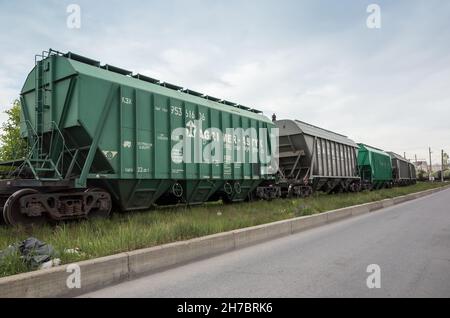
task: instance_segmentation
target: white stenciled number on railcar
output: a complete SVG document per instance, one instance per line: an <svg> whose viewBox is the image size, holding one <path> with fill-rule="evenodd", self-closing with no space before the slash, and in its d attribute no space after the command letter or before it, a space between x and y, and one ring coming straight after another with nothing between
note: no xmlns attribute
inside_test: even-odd
<svg viewBox="0 0 450 318"><path fill-rule="evenodd" d="M126 148L131 148L132 146L132 142L130 141L125 140L124 142L123 140L123 147Z"/></svg>
<svg viewBox="0 0 450 318"><path fill-rule="evenodd" d="M127 97L122 97L121 100L123 104L132 104L132 99Z"/></svg>
<svg viewBox="0 0 450 318"><path fill-rule="evenodd" d="M195 119L195 112L191 110L185 110L185 116L186 118Z"/></svg>
<svg viewBox="0 0 450 318"><path fill-rule="evenodd" d="M171 106L171 114L178 116L180 116L181 118L182 114L182 109L181 107Z"/></svg>

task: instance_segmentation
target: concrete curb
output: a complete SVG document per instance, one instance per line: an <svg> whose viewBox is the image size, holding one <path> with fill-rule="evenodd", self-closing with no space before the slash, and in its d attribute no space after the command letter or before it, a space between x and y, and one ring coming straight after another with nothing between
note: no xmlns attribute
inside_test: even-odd
<svg viewBox="0 0 450 318"><path fill-rule="evenodd" d="M97 289L147 273L163 270L178 265L245 247L276 238L293 234L314 227L330 223L354 216L365 214L444 190L450 187L447 186L383 200L334 210L314 215L300 217L216 234L184 241L172 243L75 263L79 266L81 281L81 288L69 289L66 283L74 273L73 264L64 265L50 269L31 272L0 278L0 297L66 297L80 294Z"/></svg>

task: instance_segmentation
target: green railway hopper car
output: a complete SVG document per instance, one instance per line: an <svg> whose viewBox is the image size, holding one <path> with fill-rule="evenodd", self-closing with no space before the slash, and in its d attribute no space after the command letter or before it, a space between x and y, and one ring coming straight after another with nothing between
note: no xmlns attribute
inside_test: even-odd
<svg viewBox="0 0 450 318"><path fill-rule="evenodd" d="M358 166L363 188L370 189L377 189L385 187L392 187L392 164L390 155L382 150L360 143L359 142L358 161Z"/></svg>
<svg viewBox="0 0 450 318"><path fill-rule="evenodd" d="M38 58L22 89L21 135L29 143L29 156L5 164L14 165L9 179L0 181L0 194L4 220L9 224L34 222L47 218L58 220L78 218L90 215L108 215L114 202L120 210L146 209L156 205L180 203L195 204L211 200L243 201L263 180L274 178L267 171L270 166L266 158L271 156L273 146L270 134L275 125L258 110L222 100L109 65L72 53L64 54L51 50Z"/></svg>

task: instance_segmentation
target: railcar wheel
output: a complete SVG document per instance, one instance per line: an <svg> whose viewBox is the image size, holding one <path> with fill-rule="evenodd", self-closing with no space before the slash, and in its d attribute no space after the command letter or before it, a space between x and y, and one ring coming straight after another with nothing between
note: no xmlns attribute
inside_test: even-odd
<svg viewBox="0 0 450 318"><path fill-rule="evenodd" d="M3 211L3 217L7 225L16 225L20 224L24 225L41 224L46 221L44 216L30 217L20 212L20 198L26 195L39 193L38 191L33 189L21 189L12 194L7 200L4 206Z"/></svg>
<svg viewBox="0 0 450 318"><path fill-rule="evenodd" d="M112 208L112 201L110 196L107 192L100 188L89 188L83 191L87 193L92 192L101 192L105 194L105 198L103 199L100 207L92 208L88 214L88 218L107 218L110 216Z"/></svg>

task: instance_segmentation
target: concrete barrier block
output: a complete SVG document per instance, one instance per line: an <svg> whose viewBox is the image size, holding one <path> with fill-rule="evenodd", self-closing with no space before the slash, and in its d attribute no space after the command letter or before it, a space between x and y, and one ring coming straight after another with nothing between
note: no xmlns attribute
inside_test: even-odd
<svg viewBox="0 0 450 318"><path fill-rule="evenodd" d="M129 277L128 272L128 253L121 253L113 255L76 263L79 265L81 272L81 289L86 290L90 290L103 287L119 281L127 279ZM67 276L71 274L68 272Z"/></svg>
<svg viewBox="0 0 450 318"><path fill-rule="evenodd" d="M81 288L69 288L67 284L68 279L72 282L71 278L75 272L74 269L67 271L68 267L74 264L70 264L49 269L26 273L3 278L0 279L0 298L7 297L13 298L18 297L59 297L74 294L78 294L84 291L88 291L96 288L100 288L125 279L128 277L128 255L124 253L114 255L91 260L74 263L79 266Z"/></svg>
<svg viewBox="0 0 450 318"><path fill-rule="evenodd" d="M392 199L395 205L398 204L402 203L407 201L407 200L406 196L398 196L400 197L396 197Z"/></svg>
<svg viewBox="0 0 450 318"><path fill-rule="evenodd" d="M288 235L292 233L290 220L284 220L286 221L281 221L263 225L247 228L237 230L233 231L234 235L235 248L239 248L274 238L283 236Z"/></svg>
<svg viewBox="0 0 450 318"><path fill-rule="evenodd" d="M376 201L378 202L373 202L367 203L367 206L370 212L378 210L383 208L383 204L382 201Z"/></svg>
<svg viewBox="0 0 450 318"><path fill-rule="evenodd" d="M62 266L60 267L46 270L27 273L6 277L0 279L0 298L49 297L58 296L62 292L66 292L67 288L66 284L67 274Z"/></svg>
<svg viewBox="0 0 450 318"><path fill-rule="evenodd" d="M189 248L187 241L172 243L134 251L128 253L129 261L129 270L130 276L137 275L149 272L155 271L189 261L189 253L185 253Z"/></svg>
<svg viewBox="0 0 450 318"><path fill-rule="evenodd" d="M327 216L324 212L319 214L311 215L309 216L299 217L291 220L292 233L296 233L312 227L319 226L327 223Z"/></svg>
<svg viewBox="0 0 450 318"><path fill-rule="evenodd" d="M415 198L415 194L407 194L403 196L405 201L409 201Z"/></svg>
<svg viewBox="0 0 450 318"><path fill-rule="evenodd" d="M331 211L324 213L327 217L327 222L332 222L345 218L352 216L352 208L350 207L346 207L348 208L344 208L336 210Z"/></svg>
<svg viewBox="0 0 450 318"><path fill-rule="evenodd" d="M381 203L381 208L386 208L390 207L394 205L394 200L392 199L385 199L379 202Z"/></svg>
<svg viewBox="0 0 450 318"><path fill-rule="evenodd" d="M421 198L425 196L434 193L432 192L427 192L425 193L419 193L413 194L413 198L416 199Z"/></svg>
<svg viewBox="0 0 450 318"><path fill-rule="evenodd" d="M234 237L233 232L224 232L226 233L221 233L204 237L193 239L188 241L188 248L185 252L190 254L186 258L191 260L225 252L229 251L235 248Z"/></svg>
<svg viewBox="0 0 450 318"><path fill-rule="evenodd" d="M359 205L351 207L352 215L355 216L369 213L370 211L368 206L366 205L368 204L361 204L363 205Z"/></svg>

